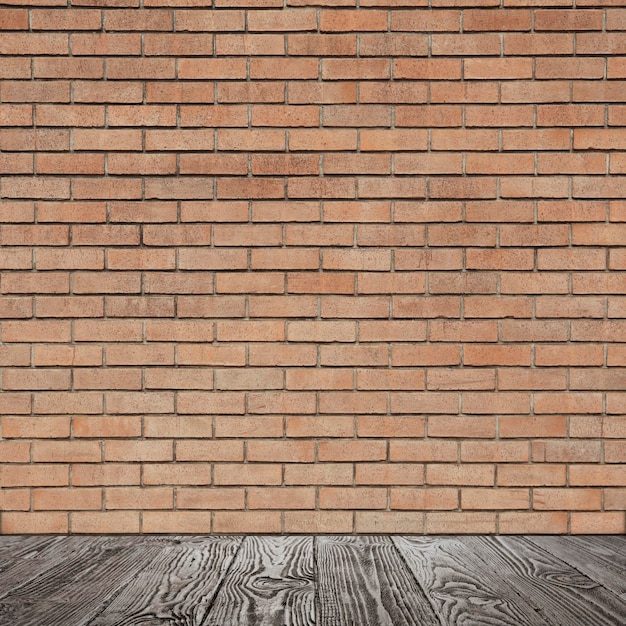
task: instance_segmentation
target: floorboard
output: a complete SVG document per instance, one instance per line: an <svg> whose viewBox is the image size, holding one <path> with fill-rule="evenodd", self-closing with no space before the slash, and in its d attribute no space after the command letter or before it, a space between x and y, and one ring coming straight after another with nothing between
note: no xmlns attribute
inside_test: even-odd
<svg viewBox="0 0 626 626"><path fill-rule="evenodd" d="M541 626L546 624L530 604L512 590L490 566L486 564L472 548L466 545L462 537L397 537L393 540L422 588L431 601L442 624L452 626L458 624L481 624L499 626Z"/></svg>
<svg viewBox="0 0 626 626"><path fill-rule="evenodd" d="M549 536L535 536L527 538L530 542L542 548L616 594L626 600L626 568L616 556L615 551L599 551L594 548L594 542L572 541L571 537Z"/></svg>
<svg viewBox="0 0 626 626"><path fill-rule="evenodd" d="M391 541L389 537L318 537L317 542L316 561L318 572L319 600L319 623L324 626L356 626L369 624L383 626L440 625L428 600L419 587Z"/></svg>
<svg viewBox="0 0 626 626"><path fill-rule="evenodd" d="M0 536L0 626L418 626L626 626L626 542L623 536L456 536L425 537L405 536L71 536Z"/></svg>
<svg viewBox="0 0 626 626"><path fill-rule="evenodd" d="M154 558L126 584L119 588L110 602L97 616L89 622L89 626L129 626L137 624L191 626L200 626L222 580L242 541L242 537L182 537L173 539L170 544L162 544Z"/></svg>
<svg viewBox="0 0 626 626"><path fill-rule="evenodd" d="M147 565L159 549L145 545L129 547L128 541L121 538L117 541L110 538L76 537L83 545L69 556L63 548L64 542L58 543L59 557L56 561L44 561L50 566L20 585L11 587L0 601L0 624L15 626L84 626L98 612L103 601L126 579Z"/></svg>
<svg viewBox="0 0 626 626"><path fill-rule="evenodd" d="M588 550L605 555L610 559L612 559L624 569L626 569L626 537L613 535L614 536L582 536L572 537L571 539L580 544L586 546Z"/></svg>
<svg viewBox="0 0 626 626"><path fill-rule="evenodd" d="M626 623L626 603L593 580L541 548L522 537L499 537L468 537L466 541L516 593L525 598L542 615L545 624L564 626L579 624L598 626L614 626Z"/></svg>
<svg viewBox="0 0 626 626"><path fill-rule="evenodd" d="M315 624L315 600L313 536L249 536L244 539L202 626L223 626L227 625L248 626L311 626Z"/></svg>
<svg viewBox="0 0 626 626"><path fill-rule="evenodd" d="M9 594L14 593L34 579L45 574L57 566L70 567L74 564L82 565L85 558L85 552L91 553L101 551L108 542L108 537L97 537L89 538L77 536L66 537L56 536L38 536L36 537L24 537L23 547L10 540L6 546L3 539L3 552L0 558L0 576L3 583L0 587L0 601Z"/></svg>

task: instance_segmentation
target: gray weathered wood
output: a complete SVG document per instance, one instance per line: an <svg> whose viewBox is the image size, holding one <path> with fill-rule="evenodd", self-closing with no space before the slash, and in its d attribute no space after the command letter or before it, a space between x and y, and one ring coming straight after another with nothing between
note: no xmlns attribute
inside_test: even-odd
<svg viewBox="0 0 626 626"><path fill-rule="evenodd" d="M353 626L374 624L383 626L440 625L428 601L388 537L318 537L317 541L316 562L318 570L319 604L319 624L325 626Z"/></svg>
<svg viewBox="0 0 626 626"><path fill-rule="evenodd" d="M394 542L432 604L442 624L453 626L457 624L479 624L521 626L544 626L545 622L529 603L517 595L492 567L485 563L476 552L467 546L462 537L393 537Z"/></svg>
<svg viewBox="0 0 626 626"><path fill-rule="evenodd" d="M200 626L212 602L220 584L242 541L242 537L186 537L162 545L152 561L116 592L110 603L90 622L88 626L121 626L137 624L191 626Z"/></svg>
<svg viewBox="0 0 626 626"><path fill-rule="evenodd" d="M15 626L81 626L87 623L98 611L103 600L123 582L147 565L160 549L144 544L129 548L127 538L119 538L118 542L111 538L80 537L82 544L81 548L68 555L63 549L66 542L56 544L61 556L52 566L7 592L0 602L0 624ZM2 575L3 584L6 578Z"/></svg>
<svg viewBox="0 0 626 626"><path fill-rule="evenodd" d="M603 554L612 559L626 570L626 537L614 535L601 536L577 536L570 538L587 546L590 551L599 554Z"/></svg>
<svg viewBox="0 0 626 626"><path fill-rule="evenodd" d="M34 578L44 575L47 571L61 565L71 567L72 563L82 564L85 552L92 553L104 550L109 538L105 537L89 537L73 536L69 537L55 536L40 536L34 541L30 538L25 538L25 545L21 547L10 541L13 557L9 557L0 569L0 600L10 593L14 592Z"/></svg>
<svg viewBox="0 0 626 626"><path fill-rule="evenodd" d="M444 537L288 537L90 536L0 536L0 626L334 626L486 625L493 626L618 626L626 623L626 542L622 536Z"/></svg>
<svg viewBox="0 0 626 626"><path fill-rule="evenodd" d="M575 537L545 536L533 536L526 539L531 542L549 552L559 559L567 563L587 576L623 598L626 599L626 570L620 563L614 551L601 551L596 548L593 542L582 540Z"/></svg>
<svg viewBox="0 0 626 626"><path fill-rule="evenodd" d="M62 536L40 535L34 535L30 536L18 535L13 536L5 536L0 538L0 571L4 571L10 563L20 558L35 558L47 548L55 543L64 539Z"/></svg>
<svg viewBox="0 0 626 626"><path fill-rule="evenodd" d="M230 624L240 626L310 626L315 624L313 538L309 536L248 536L244 540L202 626L225 626Z"/></svg>
<svg viewBox="0 0 626 626"><path fill-rule="evenodd" d="M499 576L519 594L528 600L543 617L544 623L562 626L585 624L596 626L613 626L626 623L626 603L597 583L549 553L521 537L468 537L465 541L488 563L492 566Z"/></svg>

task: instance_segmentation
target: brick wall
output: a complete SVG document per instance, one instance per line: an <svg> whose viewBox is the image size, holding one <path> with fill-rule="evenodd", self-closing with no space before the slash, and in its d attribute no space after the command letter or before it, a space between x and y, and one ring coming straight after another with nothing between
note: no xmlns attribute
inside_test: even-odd
<svg viewBox="0 0 626 626"><path fill-rule="evenodd" d="M345 533L621 533L626 529L626 11L615 0L476 0L75 0L7 0L0 6L0 364L0 533L192 532Z"/></svg>

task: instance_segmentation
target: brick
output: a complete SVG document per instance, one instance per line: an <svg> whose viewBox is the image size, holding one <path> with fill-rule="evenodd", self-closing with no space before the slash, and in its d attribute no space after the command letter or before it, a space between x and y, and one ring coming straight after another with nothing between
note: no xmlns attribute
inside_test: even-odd
<svg viewBox="0 0 626 626"><path fill-rule="evenodd" d="M291 416L286 418L285 432L288 437L348 437L354 435L354 421L352 417L348 416L334 416L330 417L318 416L313 417L307 416Z"/></svg>
<svg viewBox="0 0 626 626"><path fill-rule="evenodd" d="M490 465L477 465L467 466L444 464L432 464L426 466L426 484L431 485L475 485L492 486L494 483L494 466Z"/></svg>
<svg viewBox="0 0 626 626"><path fill-rule="evenodd" d="M107 79L170 79L175 77L175 60L172 58L112 58L107 60ZM184 78L185 73L184 68L181 68L181 78Z"/></svg>
<svg viewBox="0 0 626 626"><path fill-rule="evenodd" d="M46 464L28 465L6 464L0 469L4 487L28 486L37 487L49 487L64 486L68 485L69 475L68 465L50 465Z"/></svg>
<svg viewBox="0 0 626 626"><path fill-rule="evenodd" d="M498 465L498 486L565 486L565 465L522 465L508 464L508 465Z"/></svg>
<svg viewBox="0 0 626 626"><path fill-rule="evenodd" d="M0 498L0 507L5 513L9 511L28 511L30 508L30 491L27 489L14 489L9 491L5 490Z"/></svg>
<svg viewBox="0 0 626 626"><path fill-rule="evenodd" d="M5 368L3 371L2 382L2 386L4 390L62 390L70 388L70 372L65 370L46 369L29 370Z"/></svg>
<svg viewBox="0 0 626 626"><path fill-rule="evenodd" d="M343 463L327 463L311 465L295 465L287 464L285 467L285 485L351 485L353 482L353 465L350 463ZM336 450L325 450L326 453L333 456L339 454L340 448ZM351 454L348 450L348 458Z"/></svg>
<svg viewBox="0 0 626 626"><path fill-rule="evenodd" d="M31 363L31 354L30 346L26 345L14 344L16 345L8 345L0 347L0 357L4 366L29 366Z"/></svg>
<svg viewBox="0 0 626 626"><path fill-rule="evenodd" d="M615 465L608 466L604 465L592 465L578 464L570 467L570 485L575 486L619 486L623 485L624 465Z"/></svg>
<svg viewBox="0 0 626 626"><path fill-rule="evenodd" d="M248 11L248 30L253 31L267 32L276 31L282 32L289 31L307 31L316 30L317 27L315 11L308 9L286 9L284 10L275 10L253 11ZM233 29L229 25L229 31Z"/></svg>
<svg viewBox="0 0 626 626"><path fill-rule="evenodd" d="M498 385L500 390L514 390L547 389L562 390L566 388L566 372L563 370L525 370L514 368L502 370L498 373Z"/></svg>
<svg viewBox="0 0 626 626"><path fill-rule="evenodd" d="M374 82L367 81L362 84L359 91L359 98L361 103L382 103L386 104L427 102L427 93L424 86L418 87L414 82L402 81L391 83L383 81ZM395 77L400 70L396 70L395 66L404 60L400 59L394 62L393 71ZM409 68L407 72L412 73L416 70ZM347 102L352 102L352 99L346 99ZM397 76L401 79L405 76ZM344 97L349 98L348 93ZM410 75L405 78L412 78ZM344 92L348 89L344 87Z"/></svg>
<svg viewBox="0 0 626 626"><path fill-rule="evenodd" d="M319 402L319 413L365 413L369 414L376 413L380 414L386 412L387 401L386 394L379 392L362 392L358 393L350 392L321 392Z"/></svg>
<svg viewBox="0 0 626 626"><path fill-rule="evenodd" d="M56 488L52 489L45 489L39 488L33 490L33 510L97 510L101 508L102 504L102 494L100 489L93 488L73 489Z"/></svg>
<svg viewBox="0 0 626 626"><path fill-rule="evenodd" d="M62 512L26 513L16 512L4 512L2 518L1 529L3 534L16 534L20 533L41 534L58 534L67 533L69 529L68 520L68 513Z"/></svg>
<svg viewBox="0 0 626 626"><path fill-rule="evenodd" d="M122 464L92 464L88 465L76 464L72 465L72 486L78 486L139 485L140 481L140 464Z"/></svg>
<svg viewBox="0 0 626 626"><path fill-rule="evenodd" d="M315 490L308 488L252 488L248 489L248 501L250 509L313 509L315 506Z"/></svg>
<svg viewBox="0 0 626 626"><path fill-rule="evenodd" d="M526 509L530 508L530 500L529 489L519 488L498 488L494 489L478 488L468 488L461 488L461 505L463 509L474 510ZM533 493L537 493L536 489Z"/></svg>
<svg viewBox="0 0 626 626"><path fill-rule="evenodd" d="M572 532L578 533L619 534L623 533L624 523L621 514L617 513L595 513L591 514L587 513L572 513L571 518L571 526Z"/></svg>
<svg viewBox="0 0 626 626"><path fill-rule="evenodd" d="M63 55L68 53L69 39L69 35L60 33L50 34L39 33L31 34L27 34L16 32L5 32L0 47L0 54L5 55L17 54L40 55Z"/></svg>
<svg viewBox="0 0 626 626"><path fill-rule="evenodd" d="M368 488L364 487L349 489L345 487L340 488L334 487L321 487L319 491L319 503L320 509L361 509L365 508L370 509L381 509L386 508L386 489L373 487Z"/></svg>
<svg viewBox="0 0 626 626"><path fill-rule="evenodd" d="M499 428L500 436L505 438L514 437L527 437L530 435L534 437L563 437L567 429L565 416L546 417L532 416L519 417L511 416L512 417L504 416L499 418Z"/></svg>
<svg viewBox="0 0 626 626"><path fill-rule="evenodd" d="M75 437L82 438L92 438L96 437L105 438L110 438L139 437L141 434L141 418L138 416L74 416L72 419L72 431ZM63 423L59 421L59 429ZM46 419L50 420L59 418L48 418Z"/></svg>
<svg viewBox="0 0 626 626"><path fill-rule="evenodd" d="M244 498L245 494L243 489L229 488L212 488L206 489L201 487L191 488L186 488L182 487L177 489L176 501L178 509L241 509L244 505ZM154 507L157 508L165 508L163 507Z"/></svg>
<svg viewBox="0 0 626 626"><path fill-rule="evenodd" d="M131 532L138 533L140 522L138 512L110 511L108 512L77 512L72 514L71 519L71 529L73 533L98 534L103 534Z"/></svg>
<svg viewBox="0 0 626 626"><path fill-rule="evenodd" d="M390 450L389 457L391 461L420 462L429 462L433 461L450 462L458 461L457 442L441 441L424 441L414 440L392 441L390 442Z"/></svg>
<svg viewBox="0 0 626 626"><path fill-rule="evenodd" d="M26 463L30 461L30 452L28 442L14 441L4 441L0 446L0 450L6 463Z"/></svg>

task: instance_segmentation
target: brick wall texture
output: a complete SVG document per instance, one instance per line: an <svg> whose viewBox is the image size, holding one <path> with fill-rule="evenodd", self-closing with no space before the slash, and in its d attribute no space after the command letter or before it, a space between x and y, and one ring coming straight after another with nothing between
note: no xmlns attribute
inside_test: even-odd
<svg viewBox="0 0 626 626"><path fill-rule="evenodd" d="M459 0L71 0L5 0L0 7L0 533L620 533L626 531L626 12L621 0Z"/></svg>

